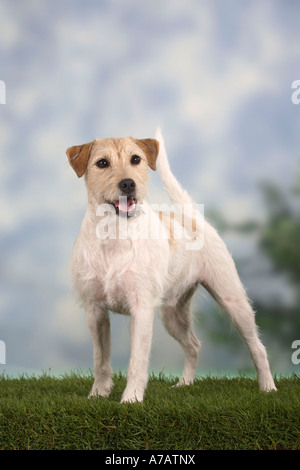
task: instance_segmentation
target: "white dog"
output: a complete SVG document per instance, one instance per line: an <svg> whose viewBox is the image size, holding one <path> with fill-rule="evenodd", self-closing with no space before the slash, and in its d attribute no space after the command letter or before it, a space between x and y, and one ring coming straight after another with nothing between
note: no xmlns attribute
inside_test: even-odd
<svg viewBox="0 0 300 470"><path fill-rule="evenodd" d="M258 337L254 314L238 275L233 261L225 245L217 233L202 217L188 195L181 187L170 170L161 134L159 130L155 139L112 138L95 140L87 144L71 147L66 152L72 167L79 177L85 175L88 197L88 206L79 235L75 243L72 261L74 284L85 310L94 348L94 382L90 395L109 396L112 386L112 370L110 364L110 329L109 310L131 316L131 348L126 387L122 396L122 402L142 401L147 383L147 371L151 345L154 314L155 308L159 307L163 323L167 330L182 346L185 358L184 369L178 385L192 384L195 375L200 344L193 332L190 308L191 299L198 286L203 285L229 316L248 346L257 371L260 389L266 391L276 390L269 366L266 351ZM173 212L155 211L144 201L149 169L156 170L156 160L163 183L172 202L178 210Z"/></svg>

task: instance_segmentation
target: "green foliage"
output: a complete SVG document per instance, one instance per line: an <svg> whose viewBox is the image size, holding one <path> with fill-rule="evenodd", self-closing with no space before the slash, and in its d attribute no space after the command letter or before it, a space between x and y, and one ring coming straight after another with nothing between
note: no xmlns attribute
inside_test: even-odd
<svg viewBox="0 0 300 470"><path fill-rule="evenodd" d="M265 273L265 281L270 281L280 275L283 282L282 290L277 279L278 291L277 295L257 299L253 291L251 295L255 309L258 313L257 321L263 332L264 338L267 332L279 349L284 347L282 354L287 354L285 350L290 349L291 342L300 337L300 292L299 288L300 274L300 171L297 172L293 186L289 188L279 188L274 184L266 181L260 184L266 215L264 220L249 220L240 224L227 222L222 215L215 210L209 211L208 216L222 233L235 232L242 237L255 234L258 255L266 258L270 263L271 267L270 271ZM242 260L235 259L240 274L243 274L243 267L246 267L251 260L246 253ZM288 285L293 296L287 303L282 299L285 286L285 280ZM220 318L215 315L215 326L211 327L211 331L221 329ZM230 337L230 344L238 349L240 345ZM224 334L224 343L226 338Z"/></svg>
<svg viewBox="0 0 300 470"><path fill-rule="evenodd" d="M261 231L261 246L273 262L274 267L279 271L285 272L290 278L292 282L299 283L300 279L300 216L293 208L291 200L289 203L284 194L277 188L273 185L269 184L263 184L263 191L268 208L268 215L267 220Z"/></svg>
<svg viewBox="0 0 300 470"><path fill-rule="evenodd" d="M150 378L144 402L132 404L119 404L126 378L120 374L114 377L114 387L110 398L86 398L93 382L92 376L84 377L73 374L60 379L44 375L39 378L27 378L11 379L3 376L0 381L0 449L77 449L124 449L186 450L207 449L300 449L300 377L282 378L276 382L279 391L267 394L259 391L256 380L240 377L232 379L224 378L212 378L198 379L193 386L183 387L173 387L177 379L162 376Z"/></svg>

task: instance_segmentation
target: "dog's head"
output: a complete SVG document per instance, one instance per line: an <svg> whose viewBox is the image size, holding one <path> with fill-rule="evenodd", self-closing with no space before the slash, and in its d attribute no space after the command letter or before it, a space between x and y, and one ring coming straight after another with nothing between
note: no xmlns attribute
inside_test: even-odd
<svg viewBox="0 0 300 470"><path fill-rule="evenodd" d="M159 142L153 139L135 139L128 137L126 138L114 138L98 139L86 144L70 147L66 151L70 164L75 171L78 177L85 176L89 197L99 204L108 203L114 206L118 215L121 212L130 216L135 213L136 204L143 201L146 194L146 188L148 177L148 165L152 170L156 170L156 161L159 150Z"/></svg>

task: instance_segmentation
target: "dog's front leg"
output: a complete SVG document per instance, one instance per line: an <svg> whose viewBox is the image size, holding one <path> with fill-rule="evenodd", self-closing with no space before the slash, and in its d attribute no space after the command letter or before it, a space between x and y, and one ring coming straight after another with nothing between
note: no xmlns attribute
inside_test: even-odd
<svg viewBox="0 0 300 470"><path fill-rule="evenodd" d="M111 377L112 375L112 370L110 364L110 323L109 314L107 310L95 304L86 307L86 316L88 325L93 343L94 361L94 382L89 396L99 396L108 397L113 384Z"/></svg>
<svg viewBox="0 0 300 470"><path fill-rule="evenodd" d="M144 392L147 384L148 376L148 365L152 339L152 335L154 315L154 309L142 308L136 310L131 313L131 324L130 328L131 342L130 360L127 375L127 384L122 396L121 403L128 402L143 401Z"/></svg>

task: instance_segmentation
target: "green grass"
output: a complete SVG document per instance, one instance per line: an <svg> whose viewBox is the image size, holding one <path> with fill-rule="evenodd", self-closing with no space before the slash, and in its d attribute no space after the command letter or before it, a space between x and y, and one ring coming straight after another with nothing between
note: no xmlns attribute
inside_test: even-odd
<svg viewBox="0 0 300 470"><path fill-rule="evenodd" d="M282 378L276 381L278 391L267 394L260 392L256 381L248 378L208 378L196 380L194 386L173 388L176 378L158 377L151 376L143 403L119 404L126 380L122 373L114 377L114 387L109 399L99 398L86 399L92 384L92 376L83 376L72 374L61 378L56 378L49 376L12 378L0 376L0 449L103 449L126 450L130 449L177 450L214 449L300 449L300 378L295 375L289 378Z"/></svg>

